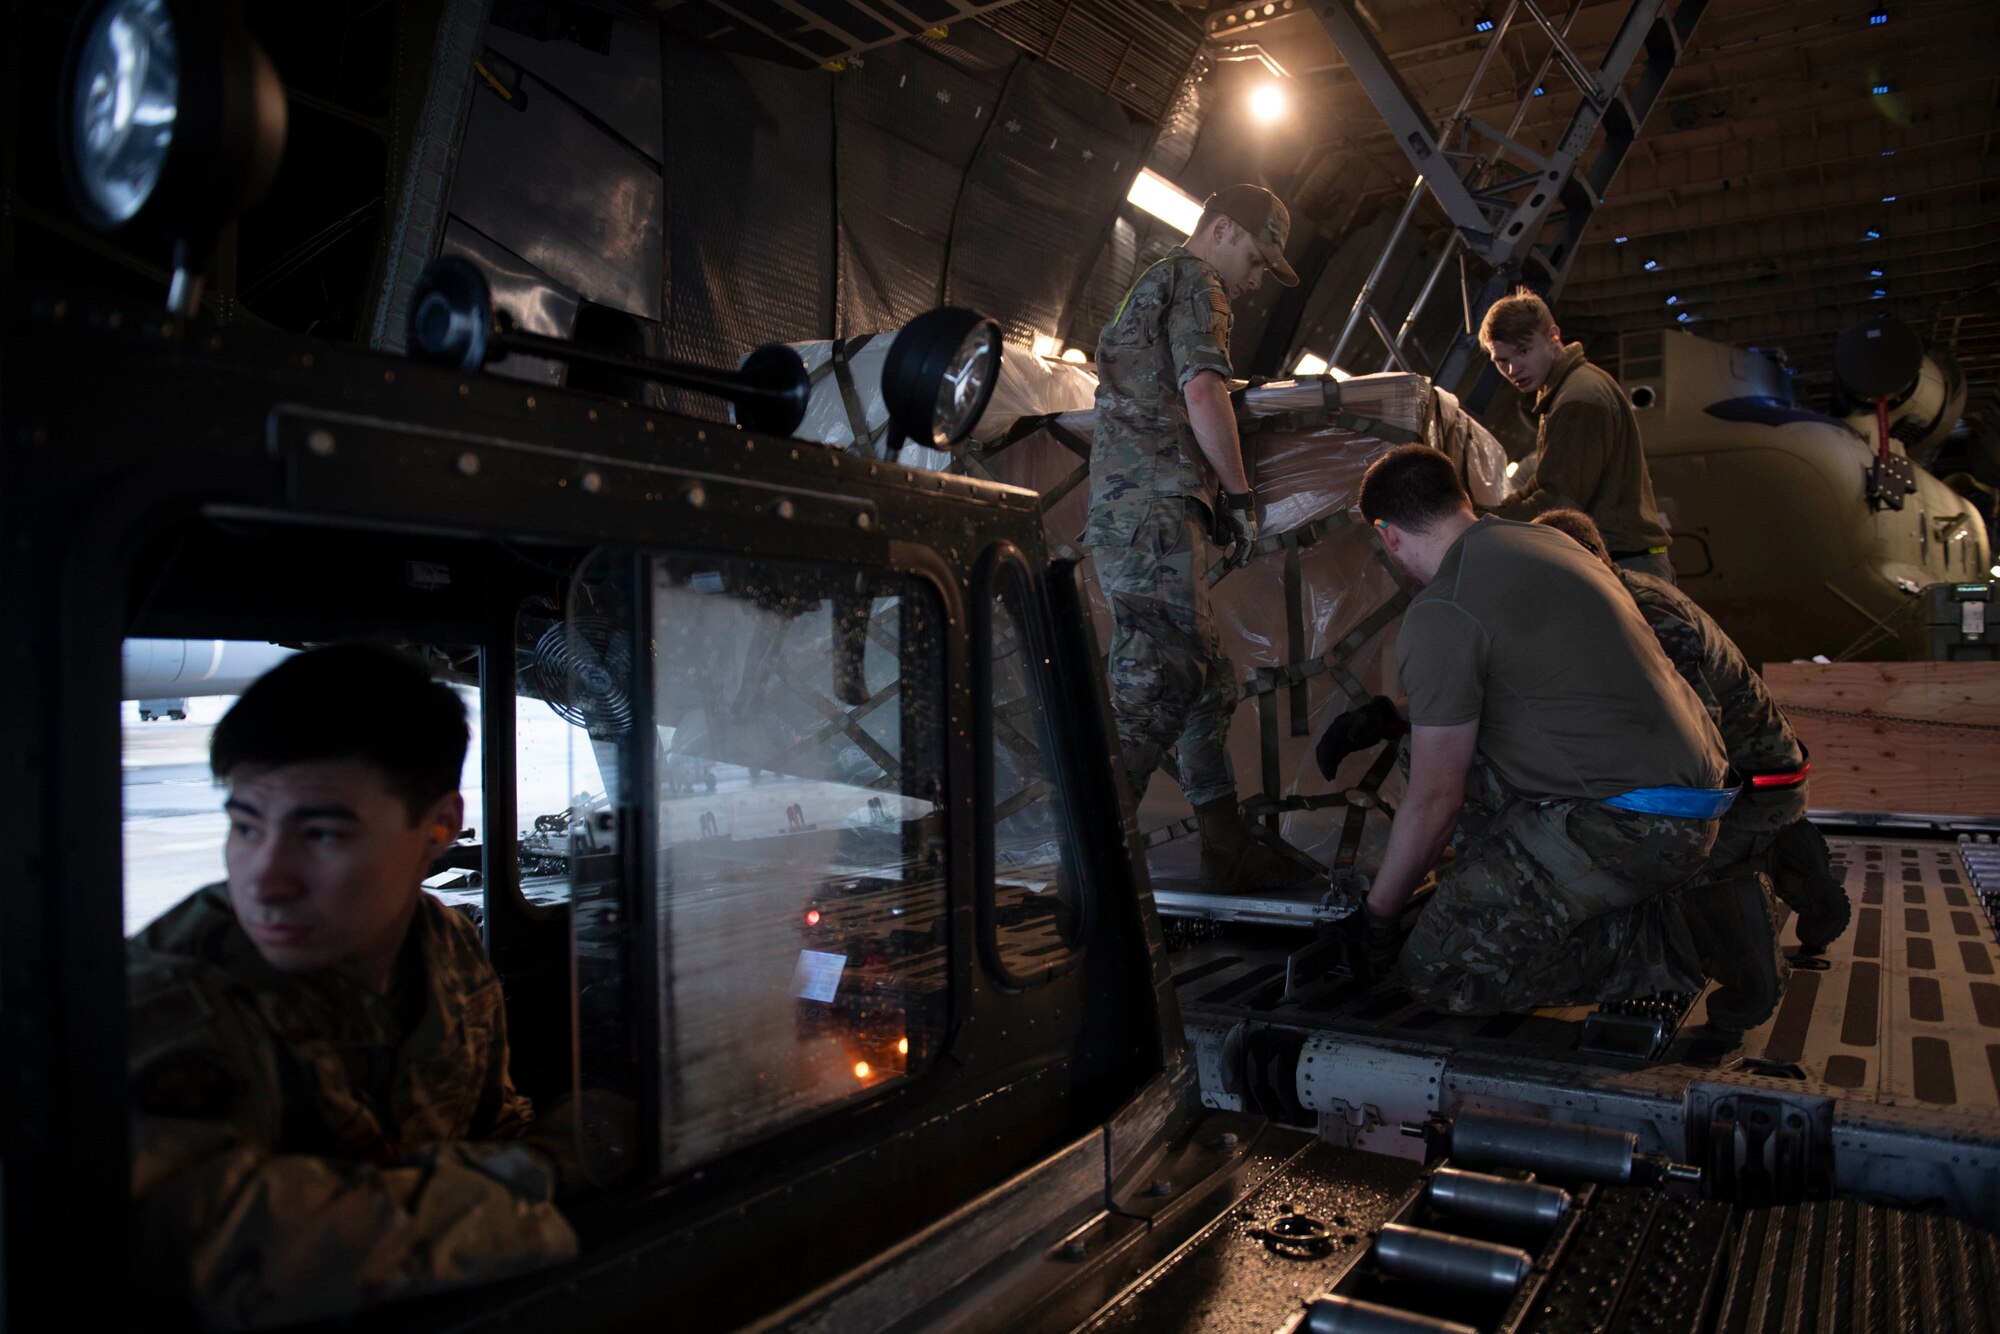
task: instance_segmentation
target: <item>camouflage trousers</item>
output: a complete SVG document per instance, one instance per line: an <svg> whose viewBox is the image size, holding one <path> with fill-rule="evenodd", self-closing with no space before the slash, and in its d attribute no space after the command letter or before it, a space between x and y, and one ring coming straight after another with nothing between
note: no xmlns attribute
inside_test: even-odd
<svg viewBox="0 0 2000 1334"><path fill-rule="evenodd" d="M1708 867L1700 878L1703 882L1721 880L1736 875L1771 870L1767 855L1779 832L1805 816L1807 804L1805 783L1787 787L1760 789L1746 785L1723 817Z"/></svg>
<svg viewBox="0 0 2000 1334"><path fill-rule="evenodd" d="M1476 758L1469 776L1456 858L1446 866L1399 959L1403 980L1414 996L1434 1008L1458 1014L1497 1014L1553 1005L1584 1004L1701 988L1704 973L1675 890L1703 867L1716 838L1718 822L1638 814L1582 799L1533 802L1514 793L1484 761Z"/></svg>
<svg viewBox="0 0 2000 1334"><path fill-rule="evenodd" d="M1207 513L1198 503L1178 496L1154 500L1141 518L1129 545L1092 548L1092 561L1115 623L1109 658L1110 693L1123 760L1136 804L1169 748L1177 749L1180 783L1189 801L1198 806L1234 792L1234 779L1225 745L1238 691L1233 666L1221 641L1208 592L1207 571L1219 557L1207 533Z"/></svg>

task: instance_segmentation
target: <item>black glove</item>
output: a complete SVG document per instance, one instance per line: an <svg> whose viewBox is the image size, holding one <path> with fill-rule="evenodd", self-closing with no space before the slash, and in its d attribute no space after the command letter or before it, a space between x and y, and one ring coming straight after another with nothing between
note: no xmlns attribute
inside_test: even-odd
<svg viewBox="0 0 2000 1334"><path fill-rule="evenodd" d="M1356 911L1340 922L1346 933L1346 949L1349 967L1356 980L1366 985L1397 976L1399 956L1403 942L1403 934L1396 919L1379 917L1369 911L1364 900Z"/></svg>
<svg viewBox="0 0 2000 1334"><path fill-rule="evenodd" d="M1221 506L1216 515L1216 539L1219 546L1229 546L1230 550L1226 565L1231 569L1246 565L1251 558L1259 533L1259 525L1256 517L1254 492L1247 491L1242 493L1224 493Z"/></svg>
<svg viewBox="0 0 2000 1334"><path fill-rule="evenodd" d="M1395 736L1399 736L1407 729L1392 700L1384 696L1374 696L1361 706L1338 715L1323 733L1316 746L1316 759L1323 778L1331 783L1342 760L1350 754L1379 744Z"/></svg>

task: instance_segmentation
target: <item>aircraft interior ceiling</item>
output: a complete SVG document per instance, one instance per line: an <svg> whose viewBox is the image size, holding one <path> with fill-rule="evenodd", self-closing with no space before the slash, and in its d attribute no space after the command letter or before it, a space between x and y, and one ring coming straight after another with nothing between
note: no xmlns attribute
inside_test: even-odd
<svg viewBox="0 0 2000 1334"><path fill-rule="evenodd" d="M551 332L684 356L736 357L758 344L877 333L945 300L980 307L1025 345L1038 335L1086 349L1124 287L1179 234L1126 199L1141 166L1196 200L1238 178L1259 180L1293 203L1296 291L1263 290L1238 302L1234 355L1240 370L1273 375L1333 346L1412 186L1413 165L1316 12L1305 7L1015 0L934 8L951 22L846 35L818 68L801 49L769 49L744 5L465 4L445 5L431 43L395 45L400 6L251 13L289 94L292 145L272 195L243 222L236 268L213 283L217 312L394 347L414 261L457 250L521 277ZM1958 360L1977 414L2000 378L2000 309L1991 226L2000 212L1991 9L1972 0L1830 7L1723 0L1706 6L1568 262L1557 300L1564 327L1615 372L1620 336L1676 327L1734 345L1784 348L1804 403L1826 399L1836 332L1886 311ZM1412 101L1439 131L1485 59L1466 116L1512 138L1511 163L1555 151L1583 96L1528 9L1460 1L1353 7ZM100 264L105 247L67 223L48 145L23 133L9 248L22 271ZM1427 197L1390 258L1377 304L1391 318L1409 307L1452 223ZM1580 0L1547 16L1584 64L1594 65L1634 7ZM1431 351L1461 322L1456 266L1447 264L1411 340ZM25 7L14 21L23 44L61 42L65 7ZM24 130L42 125L52 74L30 67L14 90ZM1341 351L1347 370L1383 369L1385 345L1364 323ZM855 10L799 0L782 8L804 33ZM165 256L120 252L128 283L161 282ZM1261 119L1252 96L1273 89L1282 105ZM443 216L410 207L444 190Z"/></svg>

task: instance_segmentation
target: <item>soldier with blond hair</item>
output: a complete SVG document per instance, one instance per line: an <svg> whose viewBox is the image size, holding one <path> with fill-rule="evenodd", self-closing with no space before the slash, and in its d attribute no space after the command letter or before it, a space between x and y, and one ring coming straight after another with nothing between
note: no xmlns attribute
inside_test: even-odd
<svg viewBox="0 0 2000 1334"><path fill-rule="evenodd" d="M1533 486L1526 494L1503 503L1494 512L1504 518L1527 520L1550 509L1571 508L1585 512L1598 526L1616 564L1672 582L1673 570L1667 553L1670 540L1657 504L1632 406L1617 380L1587 359L1581 343L1564 343L1554 316L1541 297L1524 287L1493 304L1481 325L1480 341L1498 371L1530 401L1529 413L1538 426Z"/></svg>

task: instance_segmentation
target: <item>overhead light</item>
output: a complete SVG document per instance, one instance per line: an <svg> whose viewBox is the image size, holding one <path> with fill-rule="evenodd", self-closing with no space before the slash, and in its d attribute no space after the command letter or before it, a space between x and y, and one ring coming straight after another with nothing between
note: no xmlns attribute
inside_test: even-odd
<svg viewBox="0 0 2000 1334"><path fill-rule="evenodd" d="M1184 235L1192 234L1202 214L1202 205L1161 176L1149 169L1142 169L1128 191L1128 202L1177 229Z"/></svg>
<svg viewBox="0 0 2000 1334"><path fill-rule="evenodd" d="M1644 270L1649 272L1657 270L1660 266L1657 260L1652 258L1648 258L1643 265Z"/></svg>
<svg viewBox="0 0 2000 1334"><path fill-rule="evenodd" d="M1299 377L1307 377L1325 374L1329 368L1329 363L1316 355L1309 352L1302 355L1295 367L1293 374Z"/></svg>
<svg viewBox="0 0 2000 1334"><path fill-rule="evenodd" d="M1880 156L1887 157L1896 155L1897 150L1893 149L1886 149L1881 151Z"/></svg>
<svg viewBox="0 0 2000 1334"><path fill-rule="evenodd" d="M1083 349L1073 346L1064 350L1060 357L1063 362L1073 364L1085 364L1089 358Z"/></svg>
<svg viewBox="0 0 2000 1334"><path fill-rule="evenodd" d="M2000 580L2000 563L1990 567L1989 576Z"/></svg>
<svg viewBox="0 0 2000 1334"><path fill-rule="evenodd" d="M1892 194L1883 196L1881 202L1886 203L1895 203L1898 197Z"/></svg>
<svg viewBox="0 0 2000 1334"><path fill-rule="evenodd" d="M1490 10L1483 10L1475 19L1473 27L1476 33L1486 33L1492 31L1496 25Z"/></svg>
<svg viewBox="0 0 2000 1334"><path fill-rule="evenodd" d="M1864 234L1864 239L1871 240L1875 240L1880 239L1881 235L1879 229L1873 228L1868 228Z"/></svg>
<svg viewBox="0 0 2000 1334"><path fill-rule="evenodd" d="M1891 90L1891 85L1885 82L1872 85L1870 94L1877 95L1887 95Z"/></svg>
<svg viewBox="0 0 2000 1334"><path fill-rule="evenodd" d="M1537 85L1534 90L1533 95L1536 97L1542 97L1545 93L1545 86Z"/></svg>
<svg viewBox="0 0 2000 1334"><path fill-rule="evenodd" d="M1035 332L1032 341L1032 353L1037 357L1045 359L1058 359L1061 349L1060 341L1051 335Z"/></svg>
<svg viewBox="0 0 2000 1334"><path fill-rule="evenodd" d="M1274 82L1268 82L1258 86L1251 94L1250 105L1253 117L1263 124L1274 123L1285 115L1288 108L1288 99L1283 88Z"/></svg>
<svg viewBox="0 0 2000 1334"><path fill-rule="evenodd" d="M1872 294L1874 299L1882 299L1886 297L1886 289L1874 289Z"/></svg>
<svg viewBox="0 0 2000 1334"><path fill-rule="evenodd" d="M1869 271L1869 277L1878 279L1884 276L1884 271L1879 268L1874 268Z"/></svg>
<svg viewBox="0 0 2000 1334"><path fill-rule="evenodd" d="M1629 236L1623 235L1619 235L1614 238L1614 244L1626 244L1629 240Z"/></svg>
<svg viewBox="0 0 2000 1334"><path fill-rule="evenodd" d="M1885 26L1888 21L1888 14L1885 6L1878 6L1868 13L1867 18L1868 26Z"/></svg>
<svg viewBox="0 0 2000 1334"><path fill-rule="evenodd" d="M1666 299L1665 304L1669 306L1677 305L1679 301L1677 294L1670 294Z"/></svg>
<svg viewBox="0 0 2000 1334"><path fill-rule="evenodd" d="M1689 312L1684 311L1679 313L1676 317L1677 322L1684 324L1691 321L1693 317Z"/></svg>

